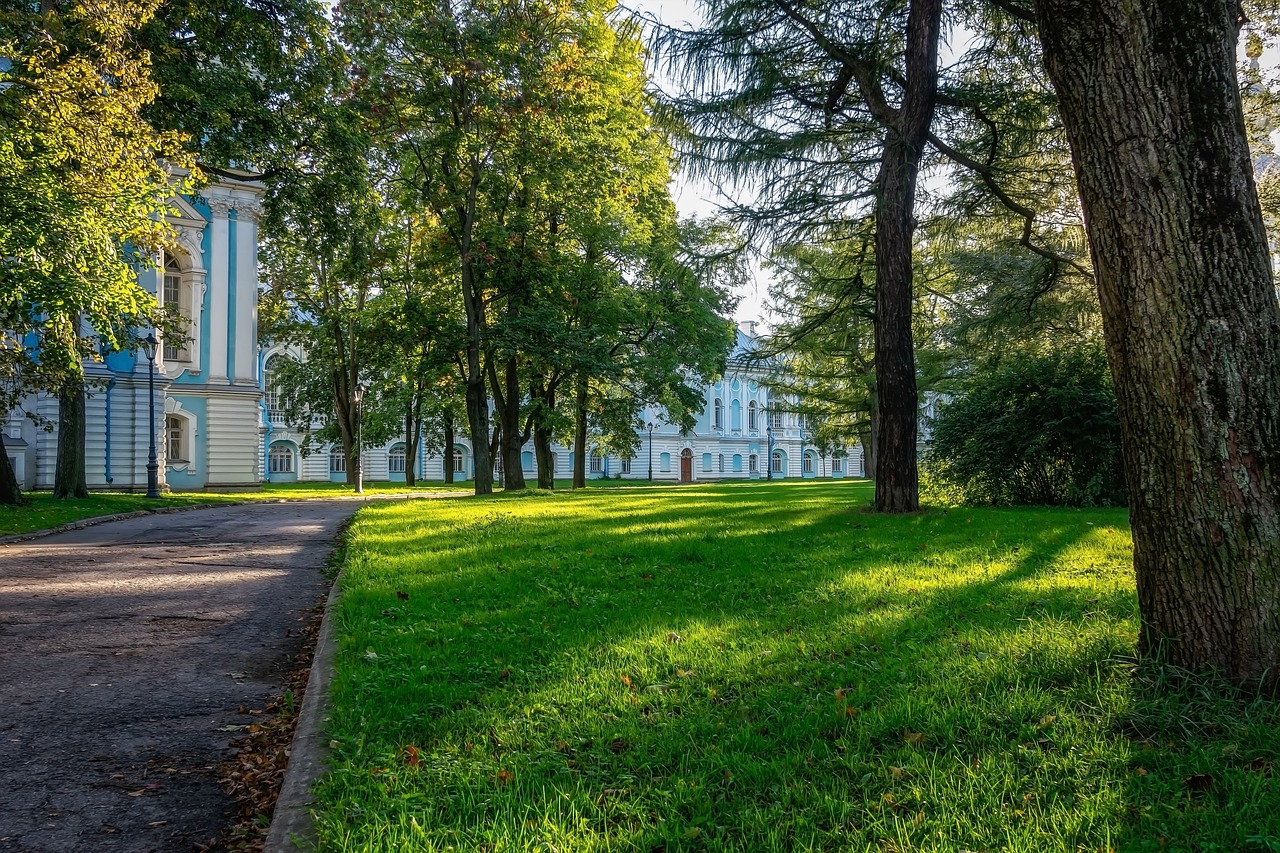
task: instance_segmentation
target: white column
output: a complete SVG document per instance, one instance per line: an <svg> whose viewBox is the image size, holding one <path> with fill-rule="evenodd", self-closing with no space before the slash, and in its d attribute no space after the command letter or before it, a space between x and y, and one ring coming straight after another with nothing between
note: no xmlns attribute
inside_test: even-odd
<svg viewBox="0 0 1280 853"><path fill-rule="evenodd" d="M256 381L256 370L257 290L258 286L257 263L257 220L261 206L255 201L242 201L237 202L236 251L236 316L230 319L235 339L234 362L235 383L253 385Z"/></svg>
<svg viewBox="0 0 1280 853"><path fill-rule="evenodd" d="M227 384L229 301L229 226L228 217L232 201L224 198L212 198L209 202L213 217L210 232L210 256L208 260L209 274L210 304L209 330L210 336L208 375L211 383Z"/></svg>

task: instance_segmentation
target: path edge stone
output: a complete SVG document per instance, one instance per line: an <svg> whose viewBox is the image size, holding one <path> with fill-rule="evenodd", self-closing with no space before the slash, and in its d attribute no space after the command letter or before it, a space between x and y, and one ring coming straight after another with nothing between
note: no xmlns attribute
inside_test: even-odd
<svg viewBox="0 0 1280 853"><path fill-rule="evenodd" d="M343 572L339 572L332 585L326 603L305 691L295 730L284 780L273 813L262 853L293 853L298 850L316 850L314 821L310 806L313 801L310 789L317 779L326 772L329 749L324 730L336 649L332 616L337 604Z"/></svg>

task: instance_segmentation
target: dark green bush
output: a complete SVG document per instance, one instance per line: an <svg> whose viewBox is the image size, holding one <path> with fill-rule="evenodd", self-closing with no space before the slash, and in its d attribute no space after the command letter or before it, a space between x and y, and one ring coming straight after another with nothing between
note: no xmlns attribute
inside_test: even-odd
<svg viewBox="0 0 1280 853"><path fill-rule="evenodd" d="M1100 344L1088 344L1064 351L1007 353L976 368L957 395L939 407L921 480L925 499L992 505L1027 504L1082 506L1124 505L1125 497L1119 423L1115 399L1105 355Z"/></svg>

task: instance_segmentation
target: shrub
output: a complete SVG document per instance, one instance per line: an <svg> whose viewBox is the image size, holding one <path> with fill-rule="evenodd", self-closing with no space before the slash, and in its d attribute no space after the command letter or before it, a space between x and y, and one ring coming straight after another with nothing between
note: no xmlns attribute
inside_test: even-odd
<svg viewBox="0 0 1280 853"><path fill-rule="evenodd" d="M1109 371L1101 344L1088 344L1071 349L1050 352L1024 351L992 359L971 373L960 393L942 406L932 425L932 437L922 480L927 500L936 496L950 502L959 494L966 503L999 505L1028 504L1083 506L1124 505L1125 497L1118 414Z"/></svg>

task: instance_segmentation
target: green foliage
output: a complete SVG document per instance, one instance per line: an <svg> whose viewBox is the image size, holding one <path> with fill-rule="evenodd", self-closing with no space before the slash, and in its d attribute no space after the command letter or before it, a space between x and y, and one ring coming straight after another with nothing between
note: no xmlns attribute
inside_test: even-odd
<svg viewBox="0 0 1280 853"><path fill-rule="evenodd" d="M1132 665L1137 626L1126 514L1117 510L975 509L892 517L848 510L870 499L869 485L852 483L738 483L404 503L363 509L353 524L336 619L339 645L329 718L330 770L317 786L318 847L336 851L529 850L596 851L1059 851L1168 850L1260 850L1280 838L1280 776L1271 772L1280 749L1280 703L1216 691L1216 685Z"/></svg>
<svg viewBox="0 0 1280 853"><path fill-rule="evenodd" d="M948 503L959 499L970 504L1033 504L1079 506L1121 505L1125 499L1118 414L1105 354L1099 343L1050 350L1016 349L985 362L968 375L954 398L941 405L932 426L927 483L932 501Z"/></svg>
<svg viewBox="0 0 1280 853"><path fill-rule="evenodd" d="M165 324L164 316L136 280L136 267L151 264L173 235L164 218L173 195L190 184L174 176L190 165L177 134L156 132L141 117L157 93L147 56L131 52L130 35L155 12L154 0L108 0L104 2L75 2L41 12L24 5L0 5L0 118L0 392L0 412L8 409L24 389L75 387L82 381L82 359L98 357L99 352L136 347L138 328ZM40 350L38 362L25 347L34 342Z"/></svg>

